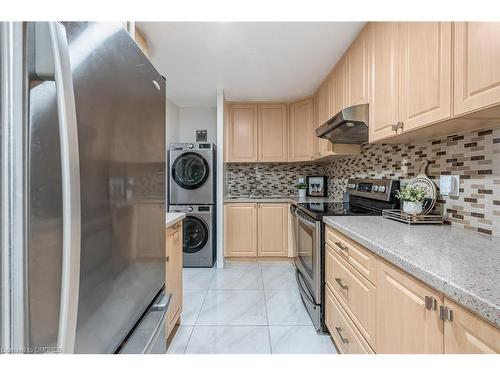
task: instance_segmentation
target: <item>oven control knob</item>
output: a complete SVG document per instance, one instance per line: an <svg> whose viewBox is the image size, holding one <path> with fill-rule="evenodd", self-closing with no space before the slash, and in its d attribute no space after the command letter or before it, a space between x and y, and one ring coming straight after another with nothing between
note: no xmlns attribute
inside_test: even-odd
<svg viewBox="0 0 500 375"><path fill-rule="evenodd" d="M189 149L193 149L194 148L194 144L189 144L188 147Z"/></svg>
<svg viewBox="0 0 500 375"><path fill-rule="evenodd" d="M351 189L355 189L356 188L356 184L352 183L350 183L349 185L348 183L348 188Z"/></svg>
<svg viewBox="0 0 500 375"><path fill-rule="evenodd" d="M386 191L386 186L382 185L378 186L378 192L381 193L385 193Z"/></svg>
<svg viewBox="0 0 500 375"><path fill-rule="evenodd" d="M378 192L379 190L379 186L377 185L373 185L372 188L372 192Z"/></svg>
<svg viewBox="0 0 500 375"><path fill-rule="evenodd" d="M189 207L187 208L188 212L192 212L193 211L193 207Z"/></svg>

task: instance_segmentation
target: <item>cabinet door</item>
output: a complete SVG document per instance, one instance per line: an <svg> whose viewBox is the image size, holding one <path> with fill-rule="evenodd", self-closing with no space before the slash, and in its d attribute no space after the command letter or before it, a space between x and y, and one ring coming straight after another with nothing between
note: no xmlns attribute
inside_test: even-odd
<svg viewBox="0 0 500 375"><path fill-rule="evenodd" d="M451 81L452 65L452 45L451 22L400 22L399 35L400 57L399 61L400 79L399 120L403 122L404 132L446 119L451 117L451 101L452 85Z"/></svg>
<svg viewBox="0 0 500 375"><path fill-rule="evenodd" d="M225 252L227 257L253 257L257 256L257 204L235 203L235 204L225 204Z"/></svg>
<svg viewBox="0 0 500 375"><path fill-rule="evenodd" d="M345 75L346 71L346 64L345 59L343 56L336 65L333 71L332 79L333 95L332 93L333 98L332 102L333 106L332 117L337 113L346 107L346 85L345 83L346 79Z"/></svg>
<svg viewBox="0 0 500 375"><path fill-rule="evenodd" d="M377 278L376 343L375 352L385 354L393 353L408 354L438 354L443 353L443 322L439 317L439 309L426 309L425 297L436 299L436 307L442 304L442 296L398 269L380 261L377 268Z"/></svg>
<svg viewBox="0 0 500 375"><path fill-rule="evenodd" d="M183 295L182 280L183 254L182 243L183 234L182 233L182 223L178 223L167 229L166 240L167 241L166 248L167 257L166 266L166 287L168 292L172 294L168 311L167 330L166 335L168 336L179 318L182 310Z"/></svg>
<svg viewBox="0 0 500 375"><path fill-rule="evenodd" d="M460 306L445 298L444 306L452 310L452 319L445 322L444 327L444 349L446 354L496 354L500 353L500 330L478 318Z"/></svg>
<svg viewBox="0 0 500 375"><path fill-rule="evenodd" d="M365 104L369 102L369 47L370 43L369 42L368 27L365 27L350 47L346 55L346 92L347 98L346 107L359 104Z"/></svg>
<svg viewBox="0 0 500 375"><path fill-rule="evenodd" d="M299 102L292 103L290 106L290 118L289 135L290 139L289 146L289 161L308 161L313 159L314 130L313 121L313 116L312 99L308 98Z"/></svg>
<svg viewBox="0 0 500 375"><path fill-rule="evenodd" d="M371 58L371 74L369 118L369 139L371 143L397 134L391 127L398 122L398 24L395 22L375 22L368 25L371 42L370 50Z"/></svg>
<svg viewBox="0 0 500 375"><path fill-rule="evenodd" d="M156 258L164 256L165 239L164 234L165 227L164 220L166 210L164 204L144 203L139 203L134 205L134 219L135 223L134 227L135 231L134 236L136 240L135 255L133 256L144 258Z"/></svg>
<svg viewBox="0 0 500 375"><path fill-rule="evenodd" d="M288 253L288 245L287 241L288 237L288 206L285 204L275 204L267 203L258 205L258 256L286 257Z"/></svg>
<svg viewBox="0 0 500 375"><path fill-rule="evenodd" d="M454 116L459 115L500 103L500 47L500 22L455 22L454 27Z"/></svg>
<svg viewBox="0 0 500 375"><path fill-rule="evenodd" d="M287 108L286 104L273 103L259 104L258 134L259 142L258 149L259 161L274 162L282 162L287 161Z"/></svg>
<svg viewBox="0 0 500 375"><path fill-rule="evenodd" d="M258 112L258 108L257 104L247 103L233 103L229 104L228 111L227 135L228 139L227 143L228 149L227 159L231 162L253 162L257 161L258 155L257 153L258 149L258 120L257 116Z"/></svg>

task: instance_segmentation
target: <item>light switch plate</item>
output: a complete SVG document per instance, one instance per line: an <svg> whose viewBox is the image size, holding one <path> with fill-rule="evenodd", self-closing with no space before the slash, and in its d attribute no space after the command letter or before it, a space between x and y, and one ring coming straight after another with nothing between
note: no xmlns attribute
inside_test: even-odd
<svg viewBox="0 0 500 375"><path fill-rule="evenodd" d="M440 178L440 194L450 196L457 197L459 196L460 176L458 175L441 175Z"/></svg>

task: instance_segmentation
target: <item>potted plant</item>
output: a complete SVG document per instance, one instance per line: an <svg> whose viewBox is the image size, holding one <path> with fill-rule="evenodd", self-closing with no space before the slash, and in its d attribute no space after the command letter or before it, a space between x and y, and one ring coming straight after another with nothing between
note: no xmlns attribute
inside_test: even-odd
<svg viewBox="0 0 500 375"><path fill-rule="evenodd" d="M426 189L421 186L407 185L400 188L396 193L396 198L400 199L403 203L403 212L410 215L417 215L423 212L423 203L426 197Z"/></svg>
<svg viewBox="0 0 500 375"><path fill-rule="evenodd" d="M299 182L296 186L298 190L299 196L301 198L305 197L306 195L307 188L307 184L304 182Z"/></svg>

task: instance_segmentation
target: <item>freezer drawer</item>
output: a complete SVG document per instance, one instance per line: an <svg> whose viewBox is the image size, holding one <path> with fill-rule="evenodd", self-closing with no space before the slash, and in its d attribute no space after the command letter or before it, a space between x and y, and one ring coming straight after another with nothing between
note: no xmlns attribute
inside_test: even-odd
<svg viewBox="0 0 500 375"><path fill-rule="evenodd" d="M166 321L168 313L168 309L171 298L171 294L162 293L136 328L118 353L121 354L166 354L166 342L165 337Z"/></svg>

